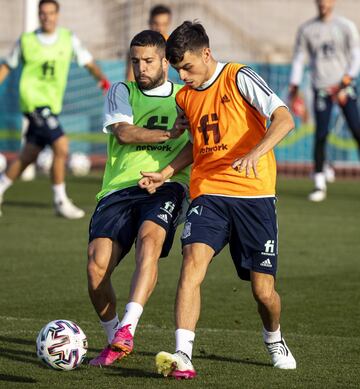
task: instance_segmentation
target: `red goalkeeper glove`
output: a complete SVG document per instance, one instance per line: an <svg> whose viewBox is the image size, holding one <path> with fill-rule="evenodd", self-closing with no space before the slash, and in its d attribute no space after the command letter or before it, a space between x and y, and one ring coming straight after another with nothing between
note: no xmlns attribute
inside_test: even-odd
<svg viewBox="0 0 360 389"><path fill-rule="evenodd" d="M100 80L98 86L99 84L99 86L103 91L104 96L110 88L111 86L111 85L110 81L107 79L105 78Z"/></svg>

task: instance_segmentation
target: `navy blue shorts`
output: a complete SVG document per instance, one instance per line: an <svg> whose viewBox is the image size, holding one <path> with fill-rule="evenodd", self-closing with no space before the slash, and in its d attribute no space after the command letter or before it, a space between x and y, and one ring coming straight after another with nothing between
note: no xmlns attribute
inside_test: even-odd
<svg viewBox="0 0 360 389"><path fill-rule="evenodd" d="M219 196L204 195L197 198L190 204L181 238L183 246L193 243L205 243L214 249L216 256L229 242L230 252L235 266L240 279L250 280L250 271L276 275L278 250L277 233L277 221L275 203L276 197L262 198L238 198Z"/></svg>
<svg viewBox="0 0 360 389"><path fill-rule="evenodd" d="M61 126L57 116L52 113L49 107L39 107L34 112L24 115L28 118L29 122L27 131L25 135L27 142L35 145L42 148L55 142L59 138L65 134Z"/></svg>
<svg viewBox="0 0 360 389"><path fill-rule="evenodd" d="M166 236L161 255L161 257L166 257L171 249L182 205L186 192L183 186L178 183L166 183L157 189L156 193L150 195L144 190L136 186L117 191L101 199L98 204L91 219L89 229L89 243L96 238L109 238L119 243L122 249L120 260L129 252L137 236L138 230L144 221L149 220L163 227L166 232Z"/></svg>

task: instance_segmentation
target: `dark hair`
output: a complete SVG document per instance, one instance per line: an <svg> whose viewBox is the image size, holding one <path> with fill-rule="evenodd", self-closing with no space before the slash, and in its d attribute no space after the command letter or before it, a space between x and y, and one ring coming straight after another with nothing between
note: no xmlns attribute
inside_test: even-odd
<svg viewBox="0 0 360 389"><path fill-rule="evenodd" d="M203 26L198 22L185 21L178 27L174 30L170 36L167 41L166 48L166 57L170 63L175 64L181 62L183 58L186 51L191 51L193 52L203 48L209 47L209 38Z"/></svg>
<svg viewBox="0 0 360 389"><path fill-rule="evenodd" d="M150 21L155 17L158 15L163 14L168 14L170 17L172 13L170 8L164 5L160 4L151 8L149 17Z"/></svg>
<svg viewBox="0 0 360 389"><path fill-rule="evenodd" d="M57 2L59 1L53 0L40 0L38 6L39 12L41 7L44 4L50 3L48 4L54 4L55 6L57 11L59 11L60 7L59 3Z"/></svg>
<svg viewBox="0 0 360 389"><path fill-rule="evenodd" d="M165 53L166 43L166 42L163 36L158 32L151 30L145 30L135 35L130 44L130 48L134 46L141 46L139 47L151 46L156 47Z"/></svg>

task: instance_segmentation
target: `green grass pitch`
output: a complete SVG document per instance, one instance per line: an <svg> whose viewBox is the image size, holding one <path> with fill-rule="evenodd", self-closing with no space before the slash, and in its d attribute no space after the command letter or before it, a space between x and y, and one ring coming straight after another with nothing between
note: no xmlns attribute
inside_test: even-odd
<svg viewBox="0 0 360 389"><path fill-rule="evenodd" d="M86 255L88 222L95 204L94 197L100 185L100 177L90 177L82 179L70 179L68 185L69 192L75 203L86 208L87 218L79 221L69 221L54 217L51 202L51 191L47 178L40 178L30 183L19 182L6 193L0 228L0 388L158 388L180 387L203 388L358 388L360 379L359 369L360 281L360 184L355 181L341 181L330 186L328 200L319 204L309 203L306 199L307 192L312 188L310 180L278 180L278 210L280 230L280 256L277 288L282 297L282 329L288 344L297 360L297 371L282 371L272 368L262 342L260 322L248 283L238 281L227 248L212 262L202 289L202 313L196 336L193 361L199 375L194 381L182 382L162 378L154 371L154 355L161 350L172 351L174 345L173 305L181 261L178 236L169 258L161 261L158 285L145 310L137 330L133 355L109 368L97 369L84 364L77 370L70 372L56 372L40 364L35 353L35 341L38 331L48 322L55 319L70 319L78 323L87 335L89 342L88 358L94 357L104 345L105 338L87 295L86 270ZM118 298L118 310L121 317L128 294L130 275L134 267L133 251L116 270L113 279Z"/></svg>

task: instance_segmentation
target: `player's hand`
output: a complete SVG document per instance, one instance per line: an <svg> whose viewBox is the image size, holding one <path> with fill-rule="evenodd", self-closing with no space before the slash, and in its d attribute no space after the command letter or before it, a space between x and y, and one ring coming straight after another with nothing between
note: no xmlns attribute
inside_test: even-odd
<svg viewBox="0 0 360 389"><path fill-rule="evenodd" d="M108 79L104 78L105 79L101 79L98 83L98 87L101 89L102 89L104 95L106 95L107 91L110 89L111 85L110 81Z"/></svg>
<svg viewBox="0 0 360 389"><path fill-rule="evenodd" d="M252 151L245 155L245 156L238 158L233 162L232 167L234 169L240 173L244 171L246 175L246 177L250 177L253 171L254 176L258 179L257 165L259 158L259 157L256 152Z"/></svg>
<svg viewBox="0 0 360 389"><path fill-rule="evenodd" d="M149 194L151 194L155 193L157 188L161 186L165 182L165 178L164 177L161 173L147 172L140 172L143 177L138 182L138 186L143 189L147 190Z"/></svg>
<svg viewBox="0 0 360 389"><path fill-rule="evenodd" d="M289 84L288 97L289 101L291 102L295 99L296 99L299 94L299 87L296 85L291 84L290 86Z"/></svg>
<svg viewBox="0 0 360 389"><path fill-rule="evenodd" d="M170 139L174 139L177 138L183 134L185 130L189 128L189 124L188 120L184 114L183 113L179 113L176 119L173 127L170 131Z"/></svg>
<svg viewBox="0 0 360 389"><path fill-rule="evenodd" d="M345 106L348 100L348 97L347 88L343 88L339 90L336 95L336 99L339 105L343 107L344 106Z"/></svg>

